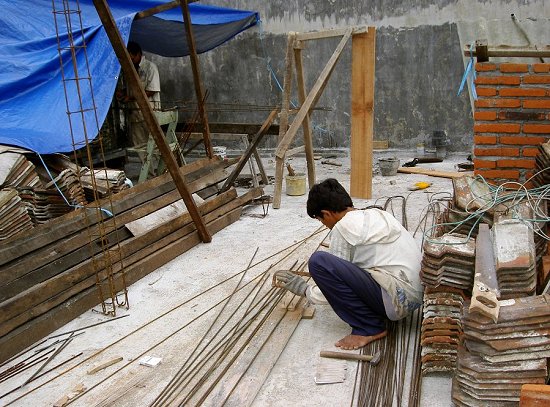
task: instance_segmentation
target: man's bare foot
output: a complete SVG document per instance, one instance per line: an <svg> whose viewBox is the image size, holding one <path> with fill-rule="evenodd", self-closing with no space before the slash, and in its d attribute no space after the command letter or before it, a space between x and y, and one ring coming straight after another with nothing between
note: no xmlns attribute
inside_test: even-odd
<svg viewBox="0 0 550 407"><path fill-rule="evenodd" d="M387 335L387 331L384 331L378 334L370 336L366 336L350 334L336 342L335 346L340 348L344 350L355 350L365 346L373 341L381 339Z"/></svg>

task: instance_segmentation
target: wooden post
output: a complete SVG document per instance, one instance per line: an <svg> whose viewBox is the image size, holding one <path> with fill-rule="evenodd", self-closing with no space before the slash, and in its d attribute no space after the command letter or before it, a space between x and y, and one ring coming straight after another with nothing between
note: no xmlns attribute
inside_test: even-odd
<svg viewBox="0 0 550 407"><path fill-rule="evenodd" d="M351 166L350 196L368 199L372 197L372 175L373 131L374 85L375 61L375 36L376 32L374 27L368 27L368 32L352 35L352 67L351 130L351 146L350 150Z"/></svg>
<svg viewBox="0 0 550 407"><path fill-rule="evenodd" d="M310 116L308 111L303 122L304 144L306 157L308 177L308 184L310 190L315 183L315 167L313 149L313 143L310 122ZM297 78L297 86L300 105L304 103L306 99L306 90L302 57L302 51L304 42L300 41L295 41L294 51L295 63Z"/></svg>
<svg viewBox="0 0 550 407"><path fill-rule="evenodd" d="M165 139L161 128L154 114L138 75L137 71L134 67L128 52L116 25L109 8L105 0L94 0L94 5L96 9L123 70L125 77L135 96L137 104L141 110L148 128L155 141L179 192L195 224L200 237L203 242L211 242L211 236L206 228L195 203L187 188L173 154L168 144Z"/></svg>
<svg viewBox="0 0 550 407"><path fill-rule="evenodd" d="M292 63L293 61L292 52L295 39L295 32L289 32L288 37L285 64L285 73L283 87L282 101L279 122L279 134L278 143L280 143L286 133L288 126L288 117L289 113L292 78ZM284 152L283 155L274 157L276 161L274 187L274 196L272 206L275 209L280 208L281 203L282 185L284 173Z"/></svg>
<svg viewBox="0 0 550 407"><path fill-rule="evenodd" d="M205 106L204 93L202 83L200 76L199 63L195 45L189 9L188 4L190 0L180 0L182 12L190 55L189 54L192 67L198 110L203 126L203 136L206 153L209 158L213 158L213 150L211 142L208 120Z"/></svg>

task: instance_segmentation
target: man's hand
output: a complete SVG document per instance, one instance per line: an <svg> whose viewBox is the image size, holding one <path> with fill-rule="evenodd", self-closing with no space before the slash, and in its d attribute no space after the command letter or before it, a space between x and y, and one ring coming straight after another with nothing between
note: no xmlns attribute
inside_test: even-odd
<svg viewBox="0 0 550 407"><path fill-rule="evenodd" d="M277 280L283 283L283 287L294 294L300 296L305 296L306 291L307 287L307 283L301 277L294 274L289 271L277 271L276 276Z"/></svg>

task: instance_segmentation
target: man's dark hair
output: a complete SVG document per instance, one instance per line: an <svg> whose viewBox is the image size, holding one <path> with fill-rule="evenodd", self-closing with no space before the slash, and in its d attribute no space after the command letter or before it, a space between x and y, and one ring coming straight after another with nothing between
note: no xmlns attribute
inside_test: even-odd
<svg viewBox="0 0 550 407"><path fill-rule="evenodd" d="M127 49L128 51L131 55L135 55L142 54L142 50L140 45L137 43L133 41L129 41L127 45Z"/></svg>
<svg viewBox="0 0 550 407"><path fill-rule="evenodd" d="M310 189L307 202L307 212L310 217L314 218L318 217L323 218L321 210L327 210L335 212L340 212L353 207L353 203L351 197L340 183L335 178L329 178L315 185Z"/></svg>

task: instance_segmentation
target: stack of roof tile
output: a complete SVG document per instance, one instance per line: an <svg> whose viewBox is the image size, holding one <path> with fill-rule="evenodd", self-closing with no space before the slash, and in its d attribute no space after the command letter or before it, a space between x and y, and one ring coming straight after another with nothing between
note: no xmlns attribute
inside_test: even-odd
<svg viewBox="0 0 550 407"><path fill-rule="evenodd" d="M97 196L98 199L117 193L129 187L125 182L126 178L125 172L121 170L107 169L98 169L93 171L93 174L88 168L84 167L80 169L80 181L83 187L88 201L93 202ZM97 194L93 194L95 190Z"/></svg>
<svg viewBox="0 0 550 407"><path fill-rule="evenodd" d="M33 228L33 224L31 218L28 213L25 205L19 196L16 190L12 188L6 188L1 190L0 191L0 241L8 238L25 230Z"/></svg>
<svg viewBox="0 0 550 407"><path fill-rule="evenodd" d="M467 305L463 309L464 348L459 350L458 365L453 384L453 400L457 405L478 406L493 406L517 405L522 383L545 383L547 372L546 358L550 356L550 339L547 335L550 331L550 296L542 295L501 301L498 321L495 323L489 318L476 313L469 313Z"/></svg>
<svg viewBox="0 0 550 407"><path fill-rule="evenodd" d="M473 282L474 267L475 259L475 239L468 239L467 236L455 233L448 233L439 237L426 239L423 246L424 253L422 262L421 273L421 279L425 286L432 287L436 287L443 285L460 289L471 290Z"/></svg>
<svg viewBox="0 0 550 407"><path fill-rule="evenodd" d="M63 171L53 180L48 183L45 188L24 188L20 189L19 194L26 206L29 214L34 224L40 224L74 210L74 206L81 206L86 204L84 192L75 174L70 168Z"/></svg>
<svg viewBox="0 0 550 407"><path fill-rule="evenodd" d="M464 294L459 290L446 289L443 291L426 287L424 295L423 318L421 330L421 352L422 372L443 371L453 371L456 365L457 349L462 331L462 325L460 320L464 299Z"/></svg>
<svg viewBox="0 0 550 407"><path fill-rule="evenodd" d="M515 298L531 295L535 293L537 280L536 269L536 261L533 229L524 221L517 219L512 219L508 220L500 220L494 224L491 230L493 245L493 250L496 263L496 271L499 289L501 295L500 299Z"/></svg>
<svg viewBox="0 0 550 407"><path fill-rule="evenodd" d="M38 187L42 185L33 163L26 158L25 155L13 152L2 152L0 155L1 166L0 167L0 186L11 187Z"/></svg>

